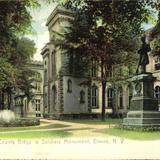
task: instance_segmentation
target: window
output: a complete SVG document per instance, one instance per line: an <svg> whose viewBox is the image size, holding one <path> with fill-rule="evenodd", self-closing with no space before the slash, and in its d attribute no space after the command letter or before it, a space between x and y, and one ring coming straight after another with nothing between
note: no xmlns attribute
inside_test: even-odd
<svg viewBox="0 0 160 160"><path fill-rule="evenodd" d="M36 114L36 117L41 117L41 114Z"/></svg>
<svg viewBox="0 0 160 160"><path fill-rule="evenodd" d="M97 70L97 63L94 59L92 62L91 75L91 77L97 77L97 73L98 75Z"/></svg>
<svg viewBox="0 0 160 160"><path fill-rule="evenodd" d="M41 80L41 74L40 73L36 73L35 76L36 80Z"/></svg>
<svg viewBox="0 0 160 160"><path fill-rule="evenodd" d="M160 86L156 86L155 89L155 98L159 99L160 97Z"/></svg>
<svg viewBox="0 0 160 160"><path fill-rule="evenodd" d="M48 96L46 91L44 94L44 105L45 107L48 106Z"/></svg>
<svg viewBox="0 0 160 160"><path fill-rule="evenodd" d="M97 108L98 106L98 90L97 86L92 86L91 91L91 105L93 108Z"/></svg>
<svg viewBox="0 0 160 160"><path fill-rule="evenodd" d="M160 56L157 56L155 60L155 70L160 70Z"/></svg>
<svg viewBox="0 0 160 160"><path fill-rule="evenodd" d="M54 85L52 88L52 95L53 101L53 105L54 107L57 101L57 94L56 87Z"/></svg>
<svg viewBox="0 0 160 160"><path fill-rule="evenodd" d="M118 92L120 93L118 93L119 97L119 108L122 109L123 107L123 91L122 87L120 87Z"/></svg>
<svg viewBox="0 0 160 160"><path fill-rule="evenodd" d="M69 79L67 83L67 92L71 93L72 91L72 81Z"/></svg>
<svg viewBox="0 0 160 160"><path fill-rule="evenodd" d="M36 111L40 111L40 99L36 99Z"/></svg>
<svg viewBox="0 0 160 160"><path fill-rule="evenodd" d="M40 92L41 90L41 84L37 82L35 87L37 88L35 88L37 92Z"/></svg>
<svg viewBox="0 0 160 160"><path fill-rule="evenodd" d="M85 92L82 90L80 93L80 103L85 103Z"/></svg>
<svg viewBox="0 0 160 160"><path fill-rule="evenodd" d="M53 50L52 55L52 76L55 76L56 72L56 63L55 52Z"/></svg>
<svg viewBox="0 0 160 160"><path fill-rule="evenodd" d="M128 102L128 109L130 106L131 100L133 96L133 88L131 84L128 86L128 100L129 104Z"/></svg>
<svg viewBox="0 0 160 160"><path fill-rule="evenodd" d="M107 96L108 106L109 108L113 108L113 89L112 88L108 88L107 92Z"/></svg>
<svg viewBox="0 0 160 160"><path fill-rule="evenodd" d="M46 85L48 77L47 76L47 70L45 70L44 73L44 82Z"/></svg>

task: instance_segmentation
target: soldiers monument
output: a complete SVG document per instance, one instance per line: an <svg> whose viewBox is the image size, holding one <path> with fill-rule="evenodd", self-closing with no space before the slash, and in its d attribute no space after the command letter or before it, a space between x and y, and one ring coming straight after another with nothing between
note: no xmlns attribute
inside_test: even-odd
<svg viewBox="0 0 160 160"><path fill-rule="evenodd" d="M141 39L142 43L141 47L138 51L139 57L139 61L138 66L136 71L136 75L132 78L133 90L133 97L130 104L130 109L128 113L127 112L127 117L123 119L123 126L126 127L130 126L133 127L159 127L160 125L160 112L158 112L158 101L154 96L154 82L156 78L152 76L152 73L146 72L146 65L149 64L148 52L151 51L150 45L146 42L146 36L144 35Z"/></svg>

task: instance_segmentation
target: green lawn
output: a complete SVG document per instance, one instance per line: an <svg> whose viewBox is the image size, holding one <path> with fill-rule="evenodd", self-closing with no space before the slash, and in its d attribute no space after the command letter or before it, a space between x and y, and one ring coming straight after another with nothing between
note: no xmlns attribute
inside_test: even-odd
<svg viewBox="0 0 160 160"><path fill-rule="evenodd" d="M27 130L25 131L30 130L36 130L45 129L60 128L69 127L69 125L57 124L52 124L48 123L48 125L42 126L38 126L24 127L1 127L0 129L0 133L3 132L14 131L18 131Z"/></svg>
<svg viewBox="0 0 160 160"><path fill-rule="evenodd" d="M117 128L110 128L108 129L100 129L95 131L101 133L102 133L106 135L114 136L128 139L137 140L160 140L160 132L158 131L147 132L141 131L136 131L124 130Z"/></svg>
<svg viewBox="0 0 160 160"><path fill-rule="evenodd" d="M76 120L78 119L72 120L68 120L66 121L76 123L87 124L99 125L103 124L101 125L110 124L118 124L122 123L122 119L113 119L109 118L108 120L107 118L105 122L104 120L104 122L99 119L80 119Z"/></svg>
<svg viewBox="0 0 160 160"><path fill-rule="evenodd" d="M69 125L58 124L48 123L49 124L44 123L47 125L41 126L21 127L12 127L0 128L0 138L7 139L20 139L18 138L26 139L30 139L35 138L33 139L40 138L59 138L70 137L73 135L72 131L79 130L85 130L88 128L69 129L64 129L62 128L67 127L69 127ZM137 131L123 130L119 128L115 127L114 128L104 129L98 129L94 132L102 133L102 137L106 135L114 136L124 138L135 140L160 140L160 132L156 131L152 132ZM68 122L73 122L77 123L86 124L96 125L101 124L105 125L110 124L114 124L116 125L121 123L122 121L122 119L106 119L105 123L100 120L71 120ZM61 128L63 130L46 130L48 129L52 129ZM47 129L45 130L47 131L43 131L42 129ZM11 131L15 131L16 132L11 132Z"/></svg>
<svg viewBox="0 0 160 160"><path fill-rule="evenodd" d="M52 124L50 123L46 124L45 122L45 126L39 126L23 127L6 127L0 128L0 138L7 139L18 139L16 138L30 139L35 138L33 139L40 138L60 138L67 137L71 135L71 133L64 130L60 131L54 130L55 131L48 130L50 131L40 131L43 129L51 129L60 128L69 127L69 125L57 124ZM16 132L10 132L12 131L18 131ZM23 131L25 132L20 132ZM4 132L6 133L1 133ZM33 130L35 131L32 131Z"/></svg>
<svg viewBox="0 0 160 160"><path fill-rule="evenodd" d="M63 131L29 131L23 132L9 133L5 134L7 133L0 133L0 138L3 139L32 139L47 138L64 138L72 135L72 133L62 130Z"/></svg>

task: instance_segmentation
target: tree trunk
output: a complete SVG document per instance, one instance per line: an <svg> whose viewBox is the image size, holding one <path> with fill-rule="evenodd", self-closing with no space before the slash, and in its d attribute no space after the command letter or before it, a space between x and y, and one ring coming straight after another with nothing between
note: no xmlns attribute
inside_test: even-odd
<svg viewBox="0 0 160 160"><path fill-rule="evenodd" d="M101 77L102 81L101 79L102 87L102 105L101 120L104 121L105 121L105 114L106 100L106 70L105 66L106 68L105 64L106 65L103 59L101 61Z"/></svg>
<svg viewBox="0 0 160 160"><path fill-rule="evenodd" d="M1 107L3 111L4 107L4 92L2 91L1 97L2 99L1 104L2 106Z"/></svg>
<svg viewBox="0 0 160 160"><path fill-rule="evenodd" d="M101 120L104 121L105 121L106 115L105 116L106 112L105 114L106 102L106 82L104 81L102 81L102 107Z"/></svg>
<svg viewBox="0 0 160 160"><path fill-rule="evenodd" d="M11 106L10 101L10 93L8 91L7 96L7 103L8 101L7 107L9 111Z"/></svg>

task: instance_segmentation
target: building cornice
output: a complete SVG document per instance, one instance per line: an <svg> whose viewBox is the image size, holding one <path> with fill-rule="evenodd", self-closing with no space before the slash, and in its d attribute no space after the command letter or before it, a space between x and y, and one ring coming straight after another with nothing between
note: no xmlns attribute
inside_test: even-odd
<svg viewBox="0 0 160 160"><path fill-rule="evenodd" d="M28 62L26 66L27 68L37 70L43 70L44 69L43 62L41 61L30 61L32 62Z"/></svg>
<svg viewBox="0 0 160 160"><path fill-rule="evenodd" d="M58 18L54 18L59 14L69 18L70 17L71 19L74 15L74 13L70 11L60 7L61 6L57 6L52 12L48 18L47 21L46 26L49 26L50 23L53 22L53 19L57 19L55 20L54 21L57 21Z"/></svg>
<svg viewBox="0 0 160 160"><path fill-rule="evenodd" d="M44 56L44 55L49 53L49 49L48 44L50 43L47 43L42 49L42 50L40 54L43 56Z"/></svg>

